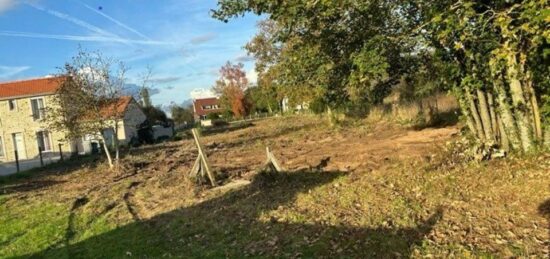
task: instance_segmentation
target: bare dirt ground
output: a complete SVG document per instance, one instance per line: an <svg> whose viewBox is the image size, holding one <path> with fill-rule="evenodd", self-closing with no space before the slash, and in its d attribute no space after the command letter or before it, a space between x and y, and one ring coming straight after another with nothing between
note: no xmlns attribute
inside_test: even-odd
<svg viewBox="0 0 550 259"><path fill-rule="evenodd" d="M265 146L269 147L288 172L331 172L345 175L332 183L294 192L303 193L291 198L295 201L268 210L260 205L246 209L266 210L254 217L254 222L283 222L320 225L345 225L385 234L362 245L338 243L330 233L316 238L327 242L326 246L311 251L309 255L321 256L346 255L353 257L384 255L389 256L447 256L452 255L542 256L548 255L548 243L545 199L550 197L549 157L542 156L521 160L494 161L489 164L464 165L452 168L438 166L441 161L435 156L445 144L460 134L457 126L411 130L388 123L368 124L337 129L331 128L320 117L296 117L261 120L246 128L203 136L202 141L221 186L215 189L194 187L187 176L198 154L192 139L129 150L118 173L109 172L99 158L86 164L52 168L34 177L0 185L0 206L8 210L24 204L47 203L66 208L66 228L62 237L53 237L43 245L35 248L38 255L51 256L59 249L73 246L111 229L117 229L134 222L145 222L149 225L167 224L172 225L183 217L200 226L205 223L196 221L213 214L226 221L229 216L217 210L234 206L234 198L223 198L226 193L242 188L252 181L265 161ZM235 246L235 251L225 251L226 255L300 256L301 249L281 243L285 232L272 231L271 235L283 235L275 240L271 237L260 238L256 241L231 241L222 248ZM19 250L18 237L15 233L0 240L0 256L28 254ZM419 224L437 214L438 220L425 230ZM284 247L290 254L280 254L271 248L275 245ZM207 255L199 252L202 246L194 247L187 244L195 256ZM356 251L368 249L374 243L378 254ZM260 189L250 187L245 197L254 196ZM184 230L177 228L170 235L187 236ZM244 207L234 207L237 217L242 217ZM389 247L375 243L388 237ZM205 239L199 233L187 242ZM275 189L273 193L285 196L285 190ZM267 200L270 195L261 193L259 200ZM71 249L62 252L71 258ZM171 243L163 235L160 242ZM307 243L314 247L310 237L306 237ZM196 231L208 233L205 229L197 227ZM412 233L407 229L418 225ZM98 254L88 250L90 257ZM422 232L418 240L412 237ZM144 255L156 253L145 250ZM355 232L347 228L343 233Z"/></svg>

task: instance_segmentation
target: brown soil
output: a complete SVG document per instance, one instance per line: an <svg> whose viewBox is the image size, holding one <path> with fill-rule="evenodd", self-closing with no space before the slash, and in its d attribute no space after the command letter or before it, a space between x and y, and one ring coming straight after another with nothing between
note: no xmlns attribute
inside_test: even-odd
<svg viewBox="0 0 550 259"><path fill-rule="evenodd" d="M75 168L53 169L38 176L3 186L0 190L9 193L5 203L14 203L35 199L65 203L76 216L83 208L98 216L109 213L123 225L133 221L155 222L149 220L159 215L203 202L230 190L247 184L266 161L265 147L269 147L284 168L289 172L308 170L350 173L350 177L333 186L335 190L346 189L371 193L371 197L341 196L335 200L326 200L334 209L311 217L325 216L350 210L342 202L349 198L362 216L347 223L362 225L368 210L369 220L402 216L389 214L389 209L381 205L387 201L407 200L405 213L417 212L408 216L428 218L430 209L445 206L445 216L427 238L443 251L452 250L451 246L459 244L473 251L478 249L504 256L513 256L507 245L525 246L529 253L540 256L548 253L544 250L547 236L546 222L541 213L549 214L542 203L549 192L550 179L544 174L544 168L550 168L550 157L543 156L524 162L512 160L495 161L488 165L467 165L435 173L425 165L434 164L435 153L441 153L442 146L455 138L459 131L458 127L432 128L417 131L386 123L372 124L334 129L319 117L270 118L255 122L249 127L212 135L205 134L201 139L221 187L211 189L205 186L197 188L186 176L190 171L197 156L197 150L191 138L176 142L141 147L127 152L118 173L110 172L100 159L88 165ZM312 203L310 212L323 207Z"/></svg>

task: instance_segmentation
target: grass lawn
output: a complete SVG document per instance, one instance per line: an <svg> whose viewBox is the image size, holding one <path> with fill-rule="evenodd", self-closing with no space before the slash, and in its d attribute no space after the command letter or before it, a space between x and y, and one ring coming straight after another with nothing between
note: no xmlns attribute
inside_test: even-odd
<svg viewBox="0 0 550 259"><path fill-rule="evenodd" d="M328 128L322 120L312 117L286 119L282 118L260 121L249 127L203 137L209 157L223 187L213 188L197 187L185 177L197 155L191 140L142 148L128 153L119 172L110 172L96 158L87 160L83 165L50 167L44 172L36 172L27 177L14 177L0 181L0 257L89 258L152 257L229 258L254 257L314 258L476 257L533 257L548 258L550 209L550 154L477 163L450 163L441 150L447 141L452 141L455 129L429 129L418 131L385 125L350 126L336 129ZM257 174L256 170L265 159L264 147L269 145L288 172L279 174Z"/></svg>

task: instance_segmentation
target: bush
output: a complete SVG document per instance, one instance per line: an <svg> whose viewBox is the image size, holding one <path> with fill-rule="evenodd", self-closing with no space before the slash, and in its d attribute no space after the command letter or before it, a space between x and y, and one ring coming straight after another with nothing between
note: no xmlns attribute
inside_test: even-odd
<svg viewBox="0 0 550 259"><path fill-rule="evenodd" d="M316 98L316 99L311 102L310 101L309 108L313 113L317 114L321 114L325 112L327 108L326 104L324 102L321 98Z"/></svg>
<svg viewBox="0 0 550 259"><path fill-rule="evenodd" d="M138 139L140 143L152 144L156 141L154 139L153 130L152 128L149 124L138 129Z"/></svg>
<svg viewBox="0 0 550 259"><path fill-rule="evenodd" d="M216 112L212 113L207 114L206 119L209 120L213 120L213 121L218 119L220 118L220 114Z"/></svg>
<svg viewBox="0 0 550 259"><path fill-rule="evenodd" d="M213 120L212 123L213 126L216 127L223 127L229 125L229 123L223 120Z"/></svg>

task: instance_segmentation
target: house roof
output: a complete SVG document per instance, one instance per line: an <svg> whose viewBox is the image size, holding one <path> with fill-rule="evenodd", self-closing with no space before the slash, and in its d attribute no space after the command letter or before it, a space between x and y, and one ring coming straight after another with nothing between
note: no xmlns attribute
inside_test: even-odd
<svg viewBox="0 0 550 259"><path fill-rule="evenodd" d="M60 86L64 82L65 77L54 77L50 78L45 78L25 80L8 82L0 83L0 99L5 99L21 97L43 95L49 94L53 94Z"/></svg>
<svg viewBox="0 0 550 259"><path fill-rule="evenodd" d="M219 104L219 100L216 96L211 98L207 98L195 99L193 101L194 111L195 115L200 116L210 114L208 113L219 112L223 110L221 108L213 109L206 109L208 110L203 109L203 106L214 105L215 105Z"/></svg>
<svg viewBox="0 0 550 259"><path fill-rule="evenodd" d="M208 98L194 99L193 102L194 103L202 105L213 105L218 104L219 101L217 97L210 97L212 98Z"/></svg>
<svg viewBox="0 0 550 259"><path fill-rule="evenodd" d="M102 106L100 112L102 116L106 118L110 117L123 116L127 109L129 105L133 100L133 96L123 96L112 102L109 102Z"/></svg>

